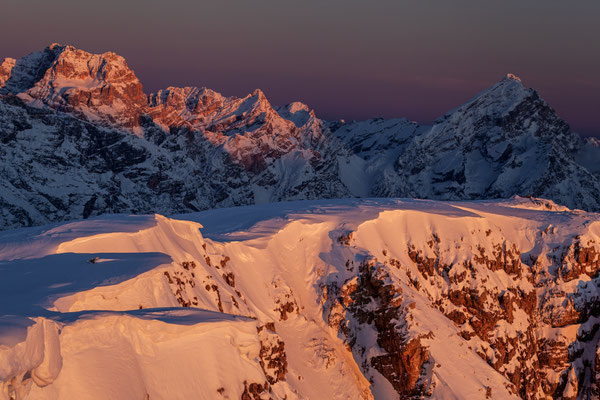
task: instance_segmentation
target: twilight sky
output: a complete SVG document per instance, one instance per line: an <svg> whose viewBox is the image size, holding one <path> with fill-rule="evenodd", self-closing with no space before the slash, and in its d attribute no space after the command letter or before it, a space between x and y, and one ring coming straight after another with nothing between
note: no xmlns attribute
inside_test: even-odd
<svg viewBox="0 0 600 400"><path fill-rule="evenodd" d="M113 0L93 1L71 0L4 0L0 17L0 57L19 57L55 42L70 44L92 52L113 51L125 57L149 92L168 86L206 86L227 95L242 96L260 87L273 104L284 104L297 100L307 103L320 117L328 119L362 119L372 117L403 117L427 123L469 99L510 72L520 76L527 87L534 87L580 134L600 136L600 0L507 0L501 1L449 0L306 0L302 1L272 0L168 0Z"/></svg>

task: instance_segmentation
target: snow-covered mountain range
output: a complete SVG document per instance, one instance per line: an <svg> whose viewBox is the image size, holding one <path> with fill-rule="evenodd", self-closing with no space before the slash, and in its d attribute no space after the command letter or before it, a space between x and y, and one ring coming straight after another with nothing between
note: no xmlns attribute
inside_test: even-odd
<svg viewBox="0 0 600 400"><path fill-rule="evenodd" d="M159 215L107 215L74 222L0 231L0 399L352 399L596 399L600 394L600 290L600 214L568 210L548 200L517 198L503 201L444 202L427 200L363 199L303 201L210 210L169 218Z"/></svg>
<svg viewBox="0 0 600 400"><path fill-rule="evenodd" d="M111 52L97 55L69 46L55 45L17 60L5 59L0 68L0 228L36 225L109 213L182 213L227 206L257 204L287 200L358 197L410 197L453 200L464 199L505 198L515 195L545 197L572 208L600 210L599 149L595 141L582 139L531 89L526 89L517 77L509 75L462 106L440 118L431 126L423 126L405 119L374 119L358 122L324 121L301 102L279 107L271 105L260 89L243 98L225 97L207 88L167 88L149 96L123 58Z"/></svg>

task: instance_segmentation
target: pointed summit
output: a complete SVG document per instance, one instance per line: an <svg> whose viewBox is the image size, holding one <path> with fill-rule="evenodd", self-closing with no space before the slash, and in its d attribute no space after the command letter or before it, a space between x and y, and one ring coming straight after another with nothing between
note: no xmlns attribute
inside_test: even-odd
<svg viewBox="0 0 600 400"><path fill-rule="evenodd" d="M261 89L257 88L252 92L252 96L254 97L258 97L261 101L264 100L266 100L266 97L264 93Z"/></svg>
<svg viewBox="0 0 600 400"><path fill-rule="evenodd" d="M484 94L488 95L492 94L496 96L507 97L511 97L515 98L519 97L526 92L530 93L535 92L531 89L527 89L524 85L520 77L511 73L508 73L499 81L486 90L480 93L477 97L479 97Z"/></svg>
<svg viewBox="0 0 600 400"><path fill-rule="evenodd" d="M503 81L510 81L521 82L521 80L518 76L511 73L507 73L505 77L504 76Z"/></svg>
<svg viewBox="0 0 600 400"><path fill-rule="evenodd" d="M525 88L521 79L521 78L516 75L511 73L507 73L504 77L495 84L491 86L486 90L485 90L478 95L480 95L486 92L488 92L499 86L513 86L516 88L520 88L518 87L525 89Z"/></svg>
<svg viewBox="0 0 600 400"><path fill-rule="evenodd" d="M239 107L236 112L238 114L253 115L254 118L258 117L261 113L272 114L276 113L273 109L269 101L262 90L256 88L252 93L241 99Z"/></svg>
<svg viewBox="0 0 600 400"><path fill-rule="evenodd" d="M450 111L444 115L441 120L445 120L450 118L457 119L465 118L467 114L472 118L479 118L486 116L493 118L497 118L505 115L524 101L529 98L539 98L535 90L525 88L522 83L521 79L513 74L507 73L500 81L479 93L468 102L457 108Z"/></svg>

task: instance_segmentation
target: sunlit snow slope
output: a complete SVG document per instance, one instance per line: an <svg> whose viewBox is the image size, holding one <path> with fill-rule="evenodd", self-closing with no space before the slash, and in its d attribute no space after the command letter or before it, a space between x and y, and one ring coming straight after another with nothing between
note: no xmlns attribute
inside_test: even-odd
<svg viewBox="0 0 600 400"><path fill-rule="evenodd" d="M546 200L519 198L497 202L446 202L403 200L343 200L294 202L214 210L168 218L160 215L99 217L83 221L0 232L0 399L352 399L437 398L441 399L591 397L598 395L600 305L597 274L600 235L599 214L571 211Z"/></svg>

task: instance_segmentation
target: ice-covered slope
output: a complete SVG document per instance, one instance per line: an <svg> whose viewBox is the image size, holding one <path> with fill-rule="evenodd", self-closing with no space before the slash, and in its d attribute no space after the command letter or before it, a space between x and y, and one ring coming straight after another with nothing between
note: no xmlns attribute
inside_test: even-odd
<svg viewBox="0 0 600 400"><path fill-rule="evenodd" d="M545 200L519 198L497 202L446 202L406 200L338 200L285 203L213 210L167 218L159 215L106 217L50 226L0 232L0 394L6 398L56 399L83 398L332 398L528 398L594 396L598 394L599 291L598 284L600 226L598 214L570 210Z"/></svg>
<svg viewBox="0 0 600 400"><path fill-rule="evenodd" d="M422 126L404 119L373 119L356 122L330 122L319 119L311 108L299 102L274 107L260 89L244 97L227 97L207 88L171 87L146 95L139 80L123 58L113 53L92 54L73 47L55 44L17 60L7 58L0 66L0 222L0 228L27 226L118 212L168 214L239 205L256 204L289 200L379 196L392 196L455 200L464 199L506 198L515 195L546 197L570 207L588 210L600 210L600 184L594 146L578 137L532 89L526 89L516 76L509 75L462 106L436 121L432 126Z"/></svg>

